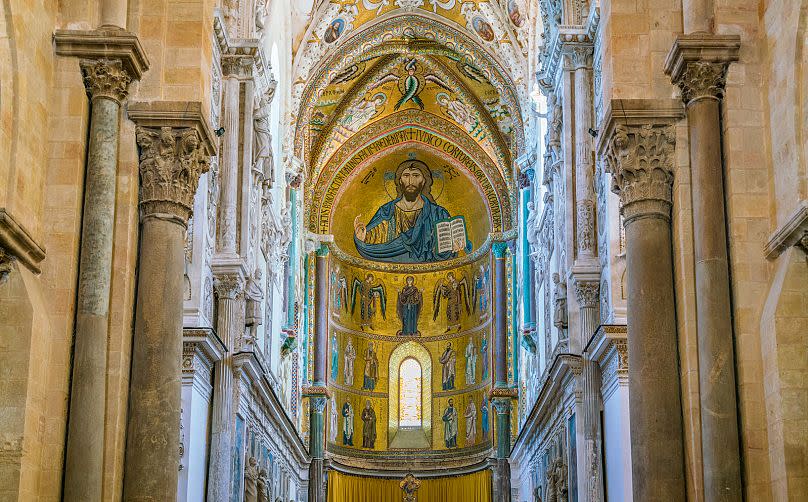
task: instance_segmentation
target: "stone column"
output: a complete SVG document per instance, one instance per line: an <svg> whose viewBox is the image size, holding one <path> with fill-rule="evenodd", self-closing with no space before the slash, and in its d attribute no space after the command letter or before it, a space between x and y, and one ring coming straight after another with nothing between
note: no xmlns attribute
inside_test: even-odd
<svg viewBox="0 0 808 502"><path fill-rule="evenodd" d="M141 196L141 218L140 253L132 360L129 414L123 496L123 501L176 500L179 467L183 293L182 288L184 266L184 237L200 175L208 169L207 152L203 145L200 130L194 127L184 128L164 126L159 128L138 126L136 133L140 154ZM136 114L130 105L130 117L137 122Z"/></svg>
<svg viewBox="0 0 808 502"><path fill-rule="evenodd" d="M696 296L702 445L705 501L733 501L742 499L733 336L725 210L720 109L728 65L738 59L740 40L737 35L719 36L700 33L678 37L666 61L666 71L681 89L687 112L692 184Z"/></svg>
<svg viewBox="0 0 808 502"><path fill-rule="evenodd" d="M127 88L132 79L119 60L111 59L81 60L80 65L87 93L92 102L82 226L70 405L65 466L64 501L100 501L102 497L104 462L104 437L109 309L112 264L120 108L127 95Z"/></svg>
<svg viewBox="0 0 808 502"><path fill-rule="evenodd" d="M508 388L507 362L507 336L508 332L507 305L507 273L505 252L508 246L507 242L494 242L492 249L494 255L495 297L494 305L495 309L494 358L494 384L495 388Z"/></svg>
<svg viewBox="0 0 808 502"><path fill-rule="evenodd" d="M592 137L588 131L592 128L593 116L592 65L594 47L590 44L570 44L566 47L568 56L574 70L575 158L576 250L576 265L579 260L594 261L596 244L595 223L595 203L596 197L594 189L594 158L592 148ZM583 339L584 346L587 340Z"/></svg>
<svg viewBox="0 0 808 502"><path fill-rule="evenodd" d="M211 433L211 447L208 489L208 497L213 500L229 500L233 459L232 455L233 451L232 439L233 429L233 348L236 341L235 336L241 327L241 315L244 309L244 300L243 296L245 283L243 272L240 268L234 267L227 271L217 270L214 279L214 284L218 297L217 333L227 349L221 360L216 366L215 371Z"/></svg>
<svg viewBox="0 0 808 502"><path fill-rule="evenodd" d="M607 168L613 175L613 190L619 194L626 233L627 263L629 373L633 499L639 501L656 501L685 502L685 486L682 435L682 414L678 365L672 259L671 222L673 167L675 136L673 127L668 125L676 119L676 112L649 124L654 109L638 105L636 114L619 103L607 116L607 132L604 136ZM637 122L614 122L633 113Z"/></svg>
<svg viewBox="0 0 808 502"><path fill-rule="evenodd" d="M511 498L510 469L508 458L510 454L511 438L511 403L512 397L508 395L501 397L494 397L498 393L494 392L492 395L492 405L496 414L496 419L497 449L495 462L494 489L495 496L498 501L506 502L510 502Z"/></svg>
<svg viewBox="0 0 808 502"><path fill-rule="evenodd" d="M309 470L309 491L308 498L309 502L321 502L325 501L323 462L324 456L324 411L328 398L328 392L326 386L326 372L328 344L328 307L329 289L328 272L329 266L328 259L329 249L326 244L321 244L316 252L315 263L315 320L313 370L313 385L304 391L310 402L310 410L309 421L310 429L309 452L312 459Z"/></svg>
<svg viewBox="0 0 808 502"><path fill-rule="evenodd" d="M127 16L128 0L101 0L100 19L100 25L107 28L111 27L125 29L126 27Z"/></svg>

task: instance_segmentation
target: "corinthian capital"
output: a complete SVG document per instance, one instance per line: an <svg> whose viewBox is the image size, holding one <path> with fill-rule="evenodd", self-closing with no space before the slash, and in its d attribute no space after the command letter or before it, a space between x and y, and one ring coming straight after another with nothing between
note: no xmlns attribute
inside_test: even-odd
<svg viewBox="0 0 808 502"><path fill-rule="evenodd" d="M688 63L675 83L680 87L683 101L686 103L696 100L705 98L712 99L722 99L726 82L726 75L729 63L721 63L697 61Z"/></svg>
<svg viewBox="0 0 808 502"><path fill-rule="evenodd" d="M218 274L214 279L214 286L220 299L236 299L244 293L245 281L243 277L239 274L233 273L235 274Z"/></svg>
<svg viewBox="0 0 808 502"><path fill-rule="evenodd" d="M593 308L598 306L599 302L599 296L600 284L596 281L592 282L588 281L575 281L574 286L576 298L580 307L585 308Z"/></svg>
<svg viewBox="0 0 808 502"><path fill-rule="evenodd" d="M653 215L669 219L672 202L673 162L675 139L674 128L669 125L630 125L617 124L612 135L607 144L605 154L607 169L613 176L611 190L620 196L622 214L626 223L639 216Z"/></svg>
<svg viewBox="0 0 808 502"><path fill-rule="evenodd" d="M86 91L91 100L98 98L106 98L121 103L126 99L128 92L128 86L132 79L131 75L123 68L123 64L121 60L111 59L100 59L92 60L86 59L80 61L80 66Z"/></svg>
<svg viewBox="0 0 808 502"><path fill-rule="evenodd" d="M592 68L594 53L594 46L590 43L565 43L563 50L572 69L588 68Z"/></svg>
<svg viewBox="0 0 808 502"><path fill-rule="evenodd" d="M200 176L208 170L209 162L202 145L198 131L193 128L176 128L165 126L160 128L138 127L136 131L137 144L140 148L141 204L146 214L155 213L167 213L178 217L186 223L192 211L194 197Z"/></svg>

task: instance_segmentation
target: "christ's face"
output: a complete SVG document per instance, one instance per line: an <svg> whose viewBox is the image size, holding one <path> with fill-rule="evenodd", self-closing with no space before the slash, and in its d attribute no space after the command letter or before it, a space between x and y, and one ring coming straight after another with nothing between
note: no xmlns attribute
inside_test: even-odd
<svg viewBox="0 0 808 502"><path fill-rule="evenodd" d="M423 174L418 168L407 168L402 171L399 182L404 198L409 201L414 201L421 193L425 184L425 179Z"/></svg>

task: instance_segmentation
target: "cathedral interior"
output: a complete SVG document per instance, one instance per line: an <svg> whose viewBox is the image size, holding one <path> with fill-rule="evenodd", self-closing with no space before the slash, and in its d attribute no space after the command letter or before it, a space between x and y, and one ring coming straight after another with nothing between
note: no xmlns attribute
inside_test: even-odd
<svg viewBox="0 0 808 502"><path fill-rule="evenodd" d="M805 502L808 492L808 75L808 0L3 0L0 11L0 500L12 502L684 502Z"/></svg>

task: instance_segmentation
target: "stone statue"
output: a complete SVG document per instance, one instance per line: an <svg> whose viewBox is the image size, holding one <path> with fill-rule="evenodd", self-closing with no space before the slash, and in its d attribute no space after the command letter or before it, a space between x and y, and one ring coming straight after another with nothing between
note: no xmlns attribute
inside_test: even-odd
<svg viewBox="0 0 808 502"><path fill-rule="evenodd" d="M271 110L270 106L274 96L277 86L277 82L273 79L270 83L266 91L261 95L256 97L254 105L253 118L255 135L254 156L254 163L253 168L263 174L263 180L271 182L274 178L274 157L272 147L272 140L270 120Z"/></svg>
<svg viewBox="0 0 808 502"><path fill-rule="evenodd" d="M263 323L262 307L264 296L262 284L263 280L263 274L261 268L256 268L252 276L248 278L245 288L245 325L249 328L247 337L243 342L242 347L254 347L257 340L257 326L262 325Z"/></svg>
<svg viewBox="0 0 808 502"><path fill-rule="evenodd" d="M254 457L249 457L244 472L244 502L258 502L258 491L259 469L257 461Z"/></svg>
<svg viewBox="0 0 808 502"><path fill-rule="evenodd" d="M567 300L567 290L566 281L562 280L557 272L552 275L555 286L554 293L554 316L553 323L561 332L559 338L565 338L563 331L568 325Z"/></svg>
<svg viewBox="0 0 808 502"><path fill-rule="evenodd" d="M261 468L259 472L257 483L258 502L269 502L269 488L266 469Z"/></svg>

